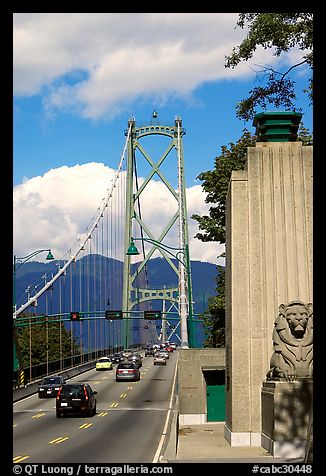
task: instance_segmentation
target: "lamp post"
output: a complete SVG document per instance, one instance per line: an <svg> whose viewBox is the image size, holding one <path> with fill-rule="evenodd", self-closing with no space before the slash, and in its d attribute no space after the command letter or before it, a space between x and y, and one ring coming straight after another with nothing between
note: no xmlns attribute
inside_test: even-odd
<svg viewBox="0 0 326 476"><path fill-rule="evenodd" d="M15 317L16 309L16 274L18 270L21 266L32 258L41 253L47 251L48 253L46 260L53 260L54 258L52 254L51 249L40 249L42 250L37 250L23 257L19 258L14 255L13 270L13 299L14 315Z"/></svg>
<svg viewBox="0 0 326 476"><path fill-rule="evenodd" d="M187 305L184 284L179 294L180 304L181 336L181 348L188 348L193 346L193 337L192 304L191 281L191 271L189 255L189 245L186 243L184 248L177 248L168 246L149 238L135 238L131 237L131 242L126 255L136 255L140 254L134 243L136 240L148 242L156 247L161 249L168 253L178 261L186 270L187 273L188 301ZM184 260L181 260L177 255L184 254ZM187 319L188 317L189 331L189 344L188 341L188 332ZM178 251L175 255L171 250Z"/></svg>
<svg viewBox="0 0 326 476"><path fill-rule="evenodd" d="M32 258L41 253L47 251L48 253L46 260L53 260L54 258L52 254L51 249L40 249L42 250L37 250L23 257L19 258L14 255L13 268L13 311L14 323L15 323L16 313L16 274L18 269L25 263ZM17 338L15 330L15 325L14 326L14 371L18 368L22 369L20 352L19 351ZM19 355L17 360L16 352Z"/></svg>

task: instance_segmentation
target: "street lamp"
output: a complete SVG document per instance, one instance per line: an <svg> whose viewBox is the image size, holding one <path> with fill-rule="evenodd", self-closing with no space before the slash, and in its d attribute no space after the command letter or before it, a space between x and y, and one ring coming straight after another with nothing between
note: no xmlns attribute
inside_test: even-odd
<svg viewBox="0 0 326 476"><path fill-rule="evenodd" d="M13 349L14 359L14 371L18 368L22 371L22 365L20 352L19 350L17 337L15 329L16 310L16 274L18 269L25 263L32 258L41 253L46 251L48 252L46 260L53 260L54 258L52 254L51 249L40 249L42 250L37 250L23 257L19 258L14 255L13 270L13 307L14 327L13 331L14 337Z"/></svg>
<svg viewBox="0 0 326 476"><path fill-rule="evenodd" d="M13 270L13 300L14 316L15 318L16 308L16 274L18 270L21 266L32 258L39 254L43 252L48 252L46 259L47 260L53 260L54 258L52 254L51 249L40 249L42 250L37 250L23 257L19 258L14 255Z"/></svg>
<svg viewBox="0 0 326 476"><path fill-rule="evenodd" d="M188 286L188 311L187 308L187 303L185 300L185 293L181 289L180 296L180 309L181 331L181 348L189 348L188 339L187 316L189 316L189 342L191 347L193 343L193 333L192 310L191 275L191 270L189 256L189 245L186 243L184 248L179 248L171 247L149 238L135 238L131 237L131 242L126 254L130 256L140 254L134 243L134 241L138 240L147 242L163 250L168 253L173 257L186 269ZM181 254L184 254L184 261L177 256ZM179 251L175 254L169 250Z"/></svg>

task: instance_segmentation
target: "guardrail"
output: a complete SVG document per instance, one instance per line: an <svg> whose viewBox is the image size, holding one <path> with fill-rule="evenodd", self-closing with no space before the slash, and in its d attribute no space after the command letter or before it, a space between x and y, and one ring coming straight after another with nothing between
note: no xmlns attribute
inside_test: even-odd
<svg viewBox="0 0 326 476"><path fill-rule="evenodd" d="M62 376L66 379L71 378L75 376L85 372L95 367L96 362L98 358L104 355L108 355L112 349L106 349L97 352L95 358L95 352L86 355L91 356L92 354L93 358L85 363L75 366L70 366L65 369L58 372L45 373L39 378L28 383L24 386L17 386L13 388L13 403L38 392L39 384L45 376L56 375ZM123 348L114 348L112 352L119 352ZM131 348L138 348L140 347L135 345ZM84 355L84 361L85 359L85 354Z"/></svg>
<svg viewBox="0 0 326 476"><path fill-rule="evenodd" d="M37 393L39 387L39 383L43 380L43 378L31 383L30 383L23 387L20 387L13 389L13 402L16 402L22 399ZM97 359L78 366L70 368L55 374L62 376L66 379L72 378L89 370L96 367L95 366Z"/></svg>
<svg viewBox="0 0 326 476"><path fill-rule="evenodd" d="M65 369L75 367L79 365L110 354L123 350L123 346L114 346L109 348L94 350L94 351L82 354L73 355L62 359L50 361L46 363L35 365L31 367L25 367L22 371L18 370L13 372L13 387L15 388L26 385L46 376L65 370ZM139 345L135 344L129 347L139 347Z"/></svg>

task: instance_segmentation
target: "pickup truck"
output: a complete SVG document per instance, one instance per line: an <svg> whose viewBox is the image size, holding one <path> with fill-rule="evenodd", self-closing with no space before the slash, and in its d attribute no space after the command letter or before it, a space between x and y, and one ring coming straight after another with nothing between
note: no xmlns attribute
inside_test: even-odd
<svg viewBox="0 0 326 476"><path fill-rule="evenodd" d="M159 353L161 352L157 352L154 354L153 363L155 365L166 365L166 359L163 354Z"/></svg>

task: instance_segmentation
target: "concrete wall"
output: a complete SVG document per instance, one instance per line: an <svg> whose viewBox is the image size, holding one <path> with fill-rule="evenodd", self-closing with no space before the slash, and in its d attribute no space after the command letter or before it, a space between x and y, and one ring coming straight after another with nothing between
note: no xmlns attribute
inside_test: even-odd
<svg viewBox="0 0 326 476"><path fill-rule="evenodd" d="M261 387L266 375L272 353L272 333L279 305L294 300L300 300L307 303L312 301L312 161L313 147L302 146L301 142L263 142L248 148L245 170L232 172L227 200L226 230L226 415L225 436L231 445L249 445L260 446L261 436Z"/></svg>
<svg viewBox="0 0 326 476"><path fill-rule="evenodd" d="M196 424L202 424L207 422L206 393L206 385L204 377L203 370L225 369L225 348L208 348L206 349L180 349L178 360L178 389L179 411L179 425Z"/></svg>

